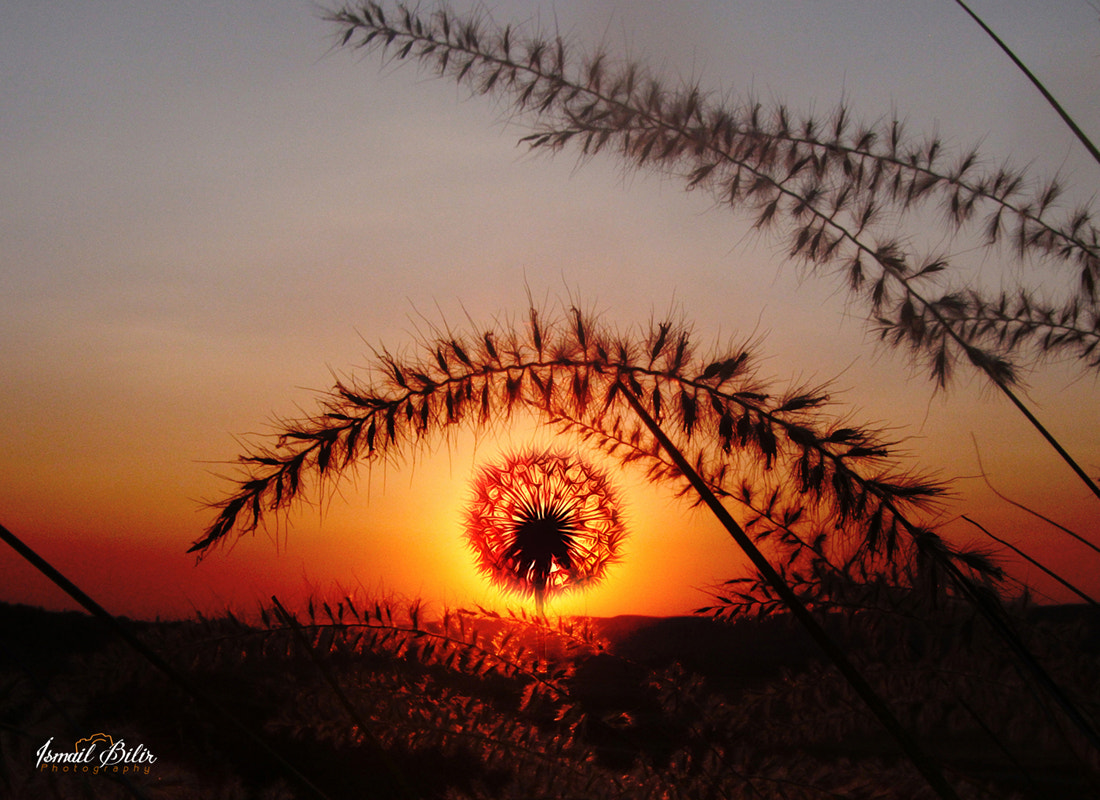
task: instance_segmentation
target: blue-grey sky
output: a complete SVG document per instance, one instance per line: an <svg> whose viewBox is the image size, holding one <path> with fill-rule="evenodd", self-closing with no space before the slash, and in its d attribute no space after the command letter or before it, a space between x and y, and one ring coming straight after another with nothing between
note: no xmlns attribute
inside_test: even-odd
<svg viewBox="0 0 1100 800"><path fill-rule="evenodd" d="M995 479L1019 499L1075 508L1081 491L1033 480L1060 469L1002 403L974 380L941 397L899 355L877 348L860 314L833 283L803 276L773 243L702 193L685 193L675 179L625 172L613 159L531 156L516 141L526 131L500 106L419 71L332 49L331 31L311 1L65 2L6 2L0 9L0 276L0 520L123 611L165 613L239 598L223 587L239 580L261 593L266 582L360 583L403 592L433 592L403 560L408 521L386 525L412 480L399 470L322 521L307 515L300 543L292 526L281 561L246 579L244 566L275 547L263 537L195 567L183 551L209 520L199 501L217 497L240 434L263 430L275 415L293 415L338 373L365 363L371 344L400 348L429 323L479 321L523 308L527 298L577 298L622 328L678 308L705 342L759 335L766 371L782 382L837 379L838 397L857 417L890 426L919 461L954 478L964 500L987 501L969 436L974 431ZM670 80L696 80L719 95L783 101L798 113L828 113L841 99L863 120L900 114L915 132L937 132L958 148L980 142L988 160L1030 165L1036 176L1064 173L1077 200L1093 197L1100 171L1000 50L950 1L891 3L868 0L581 1L452 3L645 60ZM1063 101L1087 131L1100 138L1100 10L1083 0L1040 3L975 0L973 5ZM1053 369L1031 379L1033 399L1094 473L1100 470L1094 382ZM600 612L681 613L703 599L697 590L737 567L734 555L715 560L705 523L672 506L707 545L666 578L686 587L661 607L646 605L642 588ZM62 603L11 555L0 553L0 568L14 575L7 598ZM472 457L451 454L444 468L417 466L458 498ZM990 257L972 266L986 284L1059 280L1004 272ZM119 555L137 547L147 570ZM638 569L630 578L640 587L657 578ZM635 547L656 546L657 533L642 533ZM447 601L466 602L465 590L447 588ZM462 558L460 547L432 558ZM327 541L325 524L344 528Z"/></svg>

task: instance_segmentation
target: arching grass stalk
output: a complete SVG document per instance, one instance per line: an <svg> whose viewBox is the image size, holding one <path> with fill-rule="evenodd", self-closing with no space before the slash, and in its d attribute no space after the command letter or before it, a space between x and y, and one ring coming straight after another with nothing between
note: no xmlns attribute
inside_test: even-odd
<svg viewBox="0 0 1100 800"><path fill-rule="evenodd" d="M1020 358L1039 360L1054 352L1069 352L1093 368L1099 367L1100 317L1097 312L1097 281L1100 276L1100 235L1088 207L1077 208L1060 221L1053 211L1064 188L1055 180L1029 192L1022 170L982 168L976 150L958 154L953 166L945 163L945 148L939 139L912 140L898 119L869 125L855 125L850 111L842 106L831 118L796 121L785 107L766 109L752 100L735 107L716 106L698 85L669 89L637 63L616 64L604 51L576 60L573 43L494 25L477 16L463 18L442 7L424 14L399 4L388 13L380 3L366 2L327 14L338 30L340 46L379 51L392 60L412 60L479 93L501 97L536 129L523 139L531 148L555 152L573 146L585 157L611 151L632 168L653 169L682 176L688 188L709 188L720 203L748 216L760 230L776 231L790 246L790 259L839 276L868 309L890 345L906 345L929 366L932 379L942 388L956 367L974 368L989 378L1098 498L1100 487L1016 394ZM977 247L991 249L1007 239L1018 261L1037 259L1078 269L1078 287L1066 287L1063 305L1048 316L1034 313L1037 302L1024 292L1027 301L1015 310L959 287L939 286L953 274L949 255L920 253L911 246L905 227L923 224L912 213L936 200L943 206L945 235L971 234Z"/></svg>
<svg viewBox="0 0 1100 800"><path fill-rule="evenodd" d="M895 740L934 790L943 798L958 798L957 794L947 781L938 765L932 760L849 659L843 650L822 627L738 524L679 450L644 407L629 386L623 384L620 391L634 412L660 444L705 504L780 597L795 618L809 634Z"/></svg>
<svg viewBox="0 0 1100 800"><path fill-rule="evenodd" d="M752 354L739 348L698 358L688 328L670 321L655 322L639 334L613 334L573 307L563 317L547 321L532 307L523 326L502 325L471 336L447 331L420 343L420 356L399 358L384 349L377 354L367 379L340 379L311 417L283 422L273 444L255 447L238 459L244 471L234 492L216 504L217 517L190 550L202 554L229 537L257 530L270 513L285 511L311 483L325 484L358 464L386 463L460 427L484 432L526 411L548 421L572 419L624 437L633 446L609 453L625 464L645 461L650 432L629 427L636 416L628 399L644 397L653 417L710 484L725 486L732 475L744 478L738 490L745 499L766 494L768 481L786 488L797 504L783 510L781 493L761 501L789 524L804 516L825 520L830 528L813 534L811 550L839 537L845 573L916 586L933 598L953 595L973 605L1029 672L1098 750L1100 742L1091 724L1056 685L1006 621L994 588L1002 573L983 553L953 547L913 515L945 492L937 482L893 468L892 445L872 431L829 418L823 411L829 395L821 388L798 388L777 394L755 375ZM651 482L680 482L682 474L659 468L646 473Z"/></svg>

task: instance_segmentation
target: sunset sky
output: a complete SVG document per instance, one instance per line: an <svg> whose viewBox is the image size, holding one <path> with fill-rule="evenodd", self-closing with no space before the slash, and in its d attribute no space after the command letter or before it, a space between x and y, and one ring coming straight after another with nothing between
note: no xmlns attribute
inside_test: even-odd
<svg viewBox="0 0 1100 800"><path fill-rule="evenodd" d="M338 591L413 597L441 606L506 605L478 576L460 535L470 476L483 459L549 435L527 427L474 441L470 436L345 483L338 494L197 563L185 551L212 519L204 503L224 495L242 439L313 406L313 393L368 362L372 346L401 351L432 326L481 324L525 310L529 293L552 308L575 299L621 329L673 311L682 314L705 343L758 337L764 371L782 385L832 381L838 413L886 427L917 466L954 482L955 495L942 511L943 531L960 542L981 536L958 517L964 513L1098 594L1097 556L1036 519L998 501L979 476L978 454L998 491L1100 542L1098 504L1005 402L975 378L938 393L904 355L878 346L857 307L833 281L802 275L779 246L701 192L687 193L676 179L626 172L613 158L531 155L516 141L528 131L505 107L417 71L333 48L332 32L311 1L192 0L170 3L11 0L0 12L0 521L112 612L134 616L177 616ZM1023 76L953 1L887 3L868 0L592 0L529 2L452 3L567 36L645 61L671 80L696 80L719 95L783 101L798 113L827 113L842 99L863 120L899 114L915 132L938 132L952 148L979 143L987 160L1029 165L1036 178L1061 173L1070 184L1069 202L1094 197L1100 171ZM559 605L563 611L597 614L684 614L708 602L706 588L745 570L729 538L706 516L625 472L619 477L631 531L624 559L603 587ZM1094 138L1100 137L1100 9L1085 0L972 2ZM1028 398L1091 475L1100 475L1100 410L1095 377L1055 364L1027 377ZM0 547L0 600L67 608L74 604L6 547ZM999 289L1021 277L988 257L973 264L976 278ZM1057 601L1071 598L1016 558L1004 564Z"/></svg>

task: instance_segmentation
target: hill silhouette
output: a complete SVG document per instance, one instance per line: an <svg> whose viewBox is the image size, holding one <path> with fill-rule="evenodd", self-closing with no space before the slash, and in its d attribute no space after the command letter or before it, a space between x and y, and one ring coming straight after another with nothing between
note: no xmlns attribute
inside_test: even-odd
<svg viewBox="0 0 1100 800"><path fill-rule="evenodd" d="M326 606L288 627L270 618L249 624L232 617L163 622L125 620L125 624L305 773L330 797L499 796L518 786L579 790L573 780L627 796L650 784L690 785L739 780L728 764L741 749L754 761L767 758L825 792L847 784L863 787L855 797L914 779L896 748L836 682L815 646L798 626L784 615L726 623L703 617L620 616L564 622L558 627L503 617L465 615L425 622ZM0 604L0 735L4 741L1 778L15 797L77 791L74 775L35 773L35 751L52 736L55 749L100 732L144 746L159 758L148 774L127 777L151 796L172 780L206 796L236 785L253 795L304 796L264 753L178 690L121 643L98 621L81 613ZM1029 710L1004 707L994 692L1005 676L988 674L991 708L977 695L960 700L934 692L896 670L880 678L895 689L893 699L943 762L980 797L1094 797L1096 786L1071 749L1045 739L1040 719L1013 722ZM1082 662L1095 665L1100 648L1100 615L1086 607L1031 608L1029 622ZM826 625L874 675L895 656L852 621L826 617ZM983 715L1008 714L1010 734L992 739L965 716L966 706ZM925 668L919 653L935 649L916 628L904 632L908 669ZM337 700L346 699L369 733L364 736ZM943 665L958 670L958 643L949 644ZM106 796L129 796L108 777ZM291 635L296 627L310 644L307 654Z"/></svg>

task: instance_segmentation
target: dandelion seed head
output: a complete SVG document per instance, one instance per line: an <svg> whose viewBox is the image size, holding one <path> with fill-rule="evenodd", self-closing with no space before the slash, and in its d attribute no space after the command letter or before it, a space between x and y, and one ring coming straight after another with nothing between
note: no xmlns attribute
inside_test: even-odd
<svg viewBox="0 0 1100 800"><path fill-rule="evenodd" d="M477 569L501 590L524 597L533 597L540 603L546 598L602 581L611 565L617 561L625 529L617 495L606 474L576 455L554 450L528 450L508 455L499 462L483 466L473 480L473 496L466 518L466 541L474 553Z"/></svg>

